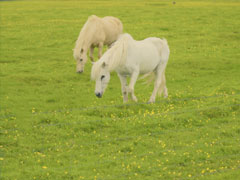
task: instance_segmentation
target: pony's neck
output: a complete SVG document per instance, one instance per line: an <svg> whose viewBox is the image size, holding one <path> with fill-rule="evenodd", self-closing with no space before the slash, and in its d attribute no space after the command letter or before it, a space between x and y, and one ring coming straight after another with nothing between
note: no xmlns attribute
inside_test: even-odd
<svg viewBox="0 0 240 180"><path fill-rule="evenodd" d="M90 41L85 39L85 37L80 35L78 39L78 49L81 49L82 48L86 50L86 51L90 48L91 42Z"/></svg>
<svg viewBox="0 0 240 180"><path fill-rule="evenodd" d="M108 69L110 72L115 70L120 67L125 65L125 63L127 56L128 46L128 42L132 40L132 38L130 35L126 34L123 34L121 38L117 40L113 46L102 56L101 60L107 64L108 65Z"/></svg>
<svg viewBox="0 0 240 180"><path fill-rule="evenodd" d="M86 42L85 40L81 39L80 35L77 41L76 45L74 49L74 55L75 53L77 57L80 53L81 51L81 49L84 49L84 53L87 53L89 48L90 48L90 43Z"/></svg>
<svg viewBox="0 0 240 180"><path fill-rule="evenodd" d="M102 64L105 62L107 64L108 68L107 68L110 73L112 71L116 69L114 67L113 69L112 62L110 61L114 60L112 58L112 54L109 54L109 52L107 52L99 59L99 63Z"/></svg>
<svg viewBox="0 0 240 180"><path fill-rule="evenodd" d="M83 48L86 53L90 47L92 43L92 39L94 32L89 25L89 22L87 22L84 26L80 33L77 41L76 46L75 48L77 52L81 52L79 51Z"/></svg>

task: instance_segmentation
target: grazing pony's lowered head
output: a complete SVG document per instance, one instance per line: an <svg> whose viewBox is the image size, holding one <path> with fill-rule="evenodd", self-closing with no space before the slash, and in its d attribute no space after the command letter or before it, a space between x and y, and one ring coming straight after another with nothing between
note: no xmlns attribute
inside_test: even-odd
<svg viewBox="0 0 240 180"><path fill-rule="evenodd" d="M87 49L85 48L75 48L74 51L74 57L76 61L76 72L78 73L82 73L84 70L84 66L87 60Z"/></svg>
<svg viewBox="0 0 240 180"><path fill-rule="evenodd" d="M104 54L98 61L93 64L91 72L91 79L96 81L95 92L96 96L100 98L103 94L109 82L110 78L110 72L114 70L118 67L123 65L125 62L127 54L128 42L131 38L132 39L130 35L126 34L120 37L109 50L107 50Z"/></svg>
<svg viewBox="0 0 240 180"><path fill-rule="evenodd" d="M95 95L99 98L101 98L109 82L110 78L110 73L108 69L108 64L106 62L98 61L97 62L93 64L91 74L91 79L96 81L95 90Z"/></svg>

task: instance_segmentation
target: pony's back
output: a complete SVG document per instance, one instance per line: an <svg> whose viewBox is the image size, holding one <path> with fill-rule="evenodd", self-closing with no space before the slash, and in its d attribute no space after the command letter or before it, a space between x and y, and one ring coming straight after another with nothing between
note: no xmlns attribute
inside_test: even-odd
<svg viewBox="0 0 240 180"><path fill-rule="evenodd" d="M103 30L105 33L105 44L111 45L109 44L111 44L115 41L116 41L119 35L122 34L123 30L123 26L121 21L117 18L111 16L107 16L103 18L102 19L103 26Z"/></svg>

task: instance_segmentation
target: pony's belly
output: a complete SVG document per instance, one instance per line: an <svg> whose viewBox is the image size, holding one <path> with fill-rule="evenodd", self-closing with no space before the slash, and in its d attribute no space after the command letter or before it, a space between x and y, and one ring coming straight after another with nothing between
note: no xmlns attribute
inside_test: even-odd
<svg viewBox="0 0 240 180"><path fill-rule="evenodd" d="M157 52L151 49L150 51L143 51L137 54L137 57L135 53L135 63L136 63L135 65L139 67L139 73L142 74L148 73L155 70L156 67L158 66L160 57L159 57ZM130 59L133 60L133 58Z"/></svg>
<svg viewBox="0 0 240 180"><path fill-rule="evenodd" d="M149 63L143 63L145 64L141 64L140 67L140 74L144 74L154 71L158 64L159 63L153 63L155 64Z"/></svg>

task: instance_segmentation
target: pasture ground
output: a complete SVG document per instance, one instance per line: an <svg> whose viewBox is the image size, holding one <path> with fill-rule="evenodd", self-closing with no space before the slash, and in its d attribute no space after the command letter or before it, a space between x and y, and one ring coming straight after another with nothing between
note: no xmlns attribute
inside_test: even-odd
<svg viewBox="0 0 240 180"><path fill-rule="evenodd" d="M13 179L59 179L101 179L105 180L136 179L142 180L167 179L236 180L240 175L240 106L240 53L239 49L240 35L240 0L188 0L176 1L175 5L170 1L144 0L98 1L43 1L0 1L0 20L0 80L1 84L0 93L0 130L1 134L0 147L0 175L2 180ZM87 18L91 14L102 16L112 15L120 18L124 26L124 31L132 34L134 38L139 40L151 36L164 37L168 40L171 52L166 74L169 93L169 99L157 98L156 104L146 104L154 86L145 86L142 80L136 83L136 95L139 100L139 104L131 103L123 105L122 100L119 80L116 74L112 73L110 84L102 99L97 99L94 94L94 82L90 81L90 73L91 63L87 63L85 72L81 75L75 73L75 62L72 55L72 50L80 30Z"/></svg>

